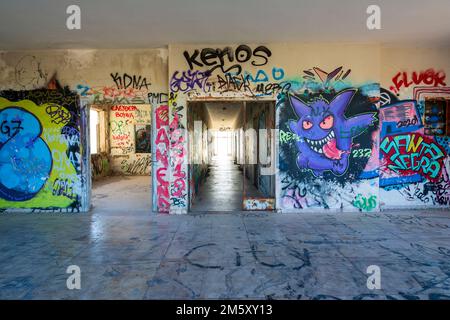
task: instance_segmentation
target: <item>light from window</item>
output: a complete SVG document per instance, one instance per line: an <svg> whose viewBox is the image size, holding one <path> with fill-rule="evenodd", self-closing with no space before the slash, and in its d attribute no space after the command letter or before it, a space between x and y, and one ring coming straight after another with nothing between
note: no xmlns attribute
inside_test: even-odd
<svg viewBox="0 0 450 320"><path fill-rule="evenodd" d="M99 116L99 112L95 110L91 109L90 112L90 154L94 154L98 153L98 134L99 134L98 130Z"/></svg>

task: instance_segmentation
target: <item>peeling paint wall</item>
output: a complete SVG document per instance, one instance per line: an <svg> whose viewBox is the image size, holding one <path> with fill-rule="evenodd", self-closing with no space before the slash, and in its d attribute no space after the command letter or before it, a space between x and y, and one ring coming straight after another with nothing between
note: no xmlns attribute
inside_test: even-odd
<svg viewBox="0 0 450 320"><path fill-rule="evenodd" d="M129 146L134 148L133 152L118 154L116 148L113 155L108 148L107 154L95 155L84 167L92 168L92 172L80 174L66 173L67 177L55 181L58 172L54 161L50 171L41 177L43 182L47 176L46 183L33 199L23 201L2 199L1 208L19 208L63 210L87 211L89 207L90 181L91 177L96 178L114 173L119 174L150 174L151 153L147 151L151 144L150 135L144 136L141 129L151 130L152 114L159 105L155 100L155 96L161 93L167 97L167 49L144 49L140 50L56 50L0 52L0 90L14 90L14 93L0 96L11 101L26 104L26 102L16 98L12 100L7 97L28 97L30 90L45 88L55 78L61 87L67 87L72 98L80 102L74 110L65 108L65 93L60 100L56 100L45 95L38 99L31 99L35 105L27 105L28 111L33 112L50 103L62 107L51 114L63 114L67 110L73 118L77 111L76 126L79 131L78 139L85 140L88 130L88 113L80 109L81 105L85 106L94 105L108 110L120 105L135 105L138 111L130 132L131 141ZM51 139L63 139L64 135L60 132L63 128L56 127L55 123L38 117L45 134L51 131L57 136L58 131L61 137ZM53 184L57 190L53 191L56 195L51 195ZM6 101L3 108L7 108L10 103ZM74 205L73 196L79 200ZM12 182L4 182L12 188ZM136 136L140 142L136 146ZM149 142L146 149L145 138ZM113 118L117 113L111 112ZM67 199L61 200L64 195ZM6 150L3 145L2 151Z"/></svg>
<svg viewBox="0 0 450 320"><path fill-rule="evenodd" d="M81 97L87 98L91 102L110 104L117 103L125 104L125 101L130 101L134 98L134 105L139 101L148 104L147 92L154 92L167 91L167 49L136 49L134 50L53 50L31 51L16 51L0 52L0 87L4 89L25 90L41 88L45 86L54 74L62 86L68 86L79 93ZM145 77L149 87L131 86L121 89L117 87L113 76L121 77L125 74L131 76L141 76L141 82Z"/></svg>

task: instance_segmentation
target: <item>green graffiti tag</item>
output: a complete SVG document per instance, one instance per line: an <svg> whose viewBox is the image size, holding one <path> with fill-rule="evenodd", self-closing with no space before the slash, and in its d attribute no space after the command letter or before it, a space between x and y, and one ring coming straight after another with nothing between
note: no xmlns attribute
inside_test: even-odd
<svg viewBox="0 0 450 320"><path fill-rule="evenodd" d="M363 211L370 211L376 208L377 202L377 198L374 194L369 197L365 197L361 194L358 194L353 201L353 205L357 208Z"/></svg>
<svg viewBox="0 0 450 320"><path fill-rule="evenodd" d="M280 130L280 143L287 143L291 141L299 141L301 138L296 134L291 132L287 132L282 130Z"/></svg>

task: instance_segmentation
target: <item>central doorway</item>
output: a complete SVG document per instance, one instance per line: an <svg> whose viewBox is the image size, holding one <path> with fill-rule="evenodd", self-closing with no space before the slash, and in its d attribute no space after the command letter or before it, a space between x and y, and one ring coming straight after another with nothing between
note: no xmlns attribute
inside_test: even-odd
<svg viewBox="0 0 450 320"><path fill-rule="evenodd" d="M189 211L194 212L229 212L247 210L275 210L275 183L274 166L274 143L275 111L274 102L268 101L194 101L188 103L188 113L187 117L189 137Z"/></svg>

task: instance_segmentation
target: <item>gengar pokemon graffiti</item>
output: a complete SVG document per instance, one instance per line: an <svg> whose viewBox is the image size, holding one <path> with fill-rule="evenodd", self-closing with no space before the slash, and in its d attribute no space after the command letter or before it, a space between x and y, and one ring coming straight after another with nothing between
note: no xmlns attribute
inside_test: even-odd
<svg viewBox="0 0 450 320"><path fill-rule="evenodd" d="M292 119L289 123L290 130L299 137L296 142L296 146L298 150L297 163L298 168L311 170L316 177L322 176L324 172L328 170L337 175L343 175L347 170L349 163L349 156L353 145L352 140L363 132L376 121L375 113L368 113L354 116L347 118L345 112L353 97L357 90L351 89L338 93L330 103L322 97L320 97L309 105L293 95L289 95L290 103L295 113L300 118L296 121Z"/></svg>

